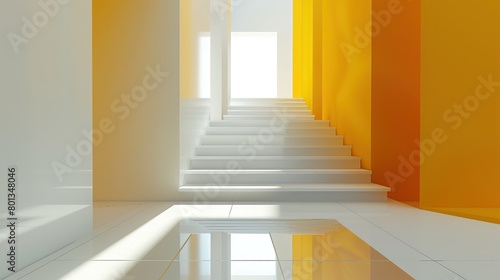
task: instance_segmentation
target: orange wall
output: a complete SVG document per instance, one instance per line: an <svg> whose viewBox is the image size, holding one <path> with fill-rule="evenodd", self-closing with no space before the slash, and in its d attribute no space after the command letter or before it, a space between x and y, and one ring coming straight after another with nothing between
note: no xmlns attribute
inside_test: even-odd
<svg viewBox="0 0 500 280"><path fill-rule="evenodd" d="M105 134L101 144L95 144L93 157L94 179L94 200L115 200L128 201L155 200L175 200L179 181L179 97L178 66L179 60L178 41L179 23L178 12L179 8L175 1L151 0L107 0L93 2L93 127L98 130L103 120L107 120L105 124L111 122L115 128L112 132ZM132 93L138 92L136 87L144 85L144 79L157 86L150 87L140 99L134 99ZM163 72L169 72L168 76L151 77L146 67Z"/></svg>
<svg viewBox="0 0 500 280"><path fill-rule="evenodd" d="M422 51L421 140L431 140L433 131L439 128L444 135L439 138L434 151L427 156L421 167L421 206L426 207L500 207L500 177L498 173L500 169L500 129L498 125L500 118L500 33L500 2L496 0L460 1L444 0L440 1L424 1L422 7ZM481 81L482 77L486 80L491 79L497 84L487 86L488 82Z"/></svg>
<svg viewBox="0 0 500 280"><path fill-rule="evenodd" d="M374 15L374 25L372 45L372 158L373 182L391 187L390 198L406 201L418 201L420 189L420 165L413 165L409 167L405 164L411 153L419 150L418 141L420 137L420 54L421 48L420 31L421 15L420 0L372 0Z"/></svg>
<svg viewBox="0 0 500 280"><path fill-rule="evenodd" d="M337 1L323 0L322 5L323 14L322 19L322 44L323 48L322 55L323 59L322 66L322 119L327 119L331 121L331 125L337 127L338 134L345 135L345 144L353 146L353 154L362 157L362 168L371 169L371 52L371 40L360 40L357 31L359 27L364 28L371 20L371 2L362 0L341 0Z"/></svg>

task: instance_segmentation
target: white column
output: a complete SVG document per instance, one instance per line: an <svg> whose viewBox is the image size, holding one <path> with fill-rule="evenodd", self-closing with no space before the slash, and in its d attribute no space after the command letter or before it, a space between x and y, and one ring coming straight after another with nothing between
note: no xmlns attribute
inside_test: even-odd
<svg viewBox="0 0 500 280"><path fill-rule="evenodd" d="M215 232L211 234L211 280L231 280L231 251L230 234L221 232Z"/></svg>
<svg viewBox="0 0 500 280"><path fill-rule="evenodd" d="M277 262L277 280L292 280L292 263L293 262L289 261L293 259L292 243L292 234L283 234L271 233L270 235L272 239L273 245L276 252Z"/></svg>
<svg viewBox="0 0 500 280"><path fill-rule="evenodd" d="M230 69L231 17L231 0L211 0L211 39L210 37L211 45L211 112L210 114L211 120L222 120L222 116L227 113L230 91Z"/></svg>

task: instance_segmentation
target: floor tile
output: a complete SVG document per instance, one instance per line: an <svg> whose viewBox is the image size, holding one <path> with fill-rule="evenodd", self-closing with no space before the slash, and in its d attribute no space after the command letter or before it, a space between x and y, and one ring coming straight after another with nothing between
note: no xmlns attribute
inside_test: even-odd
<svg viewBox="0 0 500 280"><path fill-rule="evenodd" d="M58 279L63 280L124 280L158 279L170 262L166 261L142 261L138 262L128 261L92 261L83 263L76 261L55 261L47 265L20 279L23 280Z"/></svg>
<svg viewBox="0 0 500 280"><path fill-rule="evenodd" d="M490 280L496 280L500 279L500 261L443 261L439 263L451 270L459 274L467 279Z"/></svg>
<svg viewBox="0 0 500 280"><path fill-rule="evenodd" d="M64 255L59 258L59 260L166 260L173 258L182 243L179 230L179 219L170 217L166 211L159 216L136 229L127 227L115 227L107 231Z"/></svg>
<svg viewBox="0 0 500 280"><path fill-rule="evenodd" d="M142 211L148 208L152 205L151 203L141 202L95 202L94 204L93 211L94 229L98 229L104 227L108 228L120 223Z"/></svg>
<svg viewBox="0 0 500 280"><path fill-rule="evenodd" d="M433 261L394 261L394 265L395 264L402 269L407 273L414 278L418 280L473 280L473 278L467 279L462 277L458 274L444 267L438 263ZM481 278L476 280L482 280Z"/></svg>
<svg viewBox="0 0 500 280"><path fill-rule="evenodd" d="M336 219L342 217L356 217L356 215L339 204L337 203L283 203L273 205L269 204L265 205L234 205L231 211L231 218L271 219Z"/></svg>

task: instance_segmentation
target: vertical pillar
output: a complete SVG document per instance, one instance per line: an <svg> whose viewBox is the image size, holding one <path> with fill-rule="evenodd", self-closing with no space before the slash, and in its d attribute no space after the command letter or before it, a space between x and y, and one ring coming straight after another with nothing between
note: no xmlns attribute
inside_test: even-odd
<svg viewBox="0 0 500 280"><path fill-rule="evenodd" d="M230 236L228 233L220 232L212 232L211 235L211 279L216 280L231 280L231 249Z"/></svg>
<svg viewBox="0 0 500 280"><path fill-rule="evenodd" d="M323 34L322 30L323 28L322 19L323 19L322 12L323 14L322 2L325 0L313 0L313 13L312 11L313 18L313 48L312 46L313 51L312 58L313 66L313 70L312 74L313 78L312 87L312 110L316 120L322 120L322 85L323 75L322 71L323 57Z"/></svg>
<svg viewBox="0 0 500 280"><path fill-rule="evenodd" d="M292 262L289 260L294 260L293 256L292 243L292 234L284 234L270 233L276 254L277 260L277 270L278 280L292 280L293 271Z"/></svg>
<svg viewBox="0 0 500 280"><path fill-rule="evenodd" d="M227 110L230 96L230 55L231 33L231 0L226 0L227 4L219 0L211 0L211 12L210 16L211 24L211 112L210 114L211 120L222 120L223 115L227 114Z"/></svg>

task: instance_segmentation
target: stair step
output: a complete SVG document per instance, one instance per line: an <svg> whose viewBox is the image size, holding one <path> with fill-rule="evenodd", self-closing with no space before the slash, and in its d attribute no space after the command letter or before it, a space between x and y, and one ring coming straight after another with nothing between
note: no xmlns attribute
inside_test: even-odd
<svg viewBox="0 0 500 280"><path fill-rule="evenodd" d="M339 183L343 184L360 183L371 183L371 171L362 169L287 169L283 170L279 169L273 170L188 170L182 171L185 185L196 185L217 186L239 184L245 184L250 185L257 184L261 185L276 184L318 184Z"/></svg>
<svg viewBox="0 0 500 280"><path fill-rule="evenodd" d="M266 103L285 102L305 102L303 98L231 98L230 103L239 102L249 103L253 102L260 103Z"/></svg>
<svg viewBox="0 0 500 280"><path fill-rule="evenodd" d="M230 110L251 110L270 109L281 109L285 108L290 109L309 109L307 105L304 103L305 104L299 103L295 104L269 104L251 105L245 104L235 105L231 105L227 108Z"/></svg>
<svg viewBox="0 0 500 280"><path fill-rule="evenodd" d="M189 169L181 172L183 184L179 191L188 192L210 192L221 191L221 198L232 198L232 192L245 192L245 199L268 199L293 197L304 200L314 197L334 201L382 201L386 199L389 188L371 183L371 171L361 169L361 157L351 156L352 146L343 146L343 136L336 134L336 127L330 127L329 120L315 120L303 98L284 98L272 99L264 98L242 98L231 100L228 110L222 121L210 121L209 126L200 138L200 143L195 149L194 156L185 159L189 161Z"/></svg>
<svg viewBox="0 0 500 280"><path fill-rule="evenodd" d="M237 169L351 169L360 168L361 158L352 156L255 156L251 153L249 155L243 156L202 156L192 157L190 160L190 169L194 170L219 169L224 169L228 168ZM255 150L251 150L250 152L256 152Z"/></svg>
<svg viewBox="0 0 500 280"><path fill-rule="evenodd" d="M232 120L214 121L210 121L210 127L270 127L279 126L283 125L283 121L278 119L264 120L247 119L245 120ZM284 125L288 128L299 128L303 127L307 128L314 127L329 127L329 120L288 120L288 122Z"/></svg>
<svg viewBox="0 0 500 280"><path fill-rule="evenodd" d="M314 120L314 115L286 115L271 114L267 115L224 115L223 118L225 120L271 120L275 119L300 120Z"/></svg>
<svg viewBox="0 0 500 280"><path fill-rule="evenodd" d="M328 147L308 146L283 146L275 145L273 146L265 146L265 148L261 150L254 149L259 156L350 156L352 148L351 146L332 146ZM233 156L244 155L246 151L248 154L248 149L245 149L245 146L233 145L224 145L220 146L216 145L202 145L195 148L195 155L200 156Z"/></svg>
<svg viewBox="0 0 500 280"><path fill-rule="evenodd" d="M281 102L283 103L269 103L265 104L257 103L232 103L228 105L228 109L239 108L248 108L267 109L281 109L285 108L296 109L309 109L309 108L306 103L287 103Z"/></svg>
<svg viewBox="0 0 500 280"><path fill-rule="evenodd" d="M296 109L284 108L286 109L266 110L262 109L258 110L228 110L228 115L264 115L264 116L268 115L272 116L287 115L301 115L299 116L306 115L311 115L311 111L307 109Z"/></svg>
<svg viewBox="0 0 500 280"><path fill-rule="evenodd" d="M334 184L285 184L263 185L234 185L215 186L218 191L237 191L246 192L259 191L273 192L277 191L282 192L382 192L386 193L391 189L381 185L371 183L345 184L336 183ZM196 185L184 185L180 187L180 191L184 191L203 192L212 190L214 186Z"/></svg>
<svg viewBox="0 0 500 280"><path fill-rule="evenodd" d="M200 145L241 145L249 147L255 147L260 149L266 145L285 145L320 146L339 146L343 145L343 136L322 136L318 137L310 136L291 136L267 134L262 134L258 136L242 135L204 135L200 137Z"/></svg>
<svg viewBox="0 0 500 280"><path fill-rule="evenodd" d="M263 126L261 127L208 127L206 131L207 136L208 135L257 135L271 132L277 135L303 135L326 136L332 136L336 135L336 129L332 127L308 128L284 128L280 126Z"/></svg>

